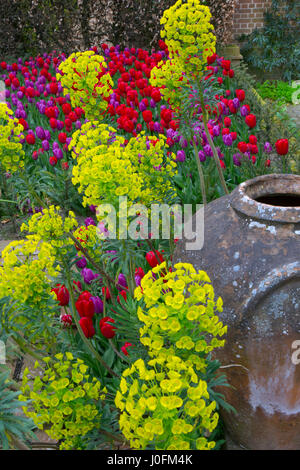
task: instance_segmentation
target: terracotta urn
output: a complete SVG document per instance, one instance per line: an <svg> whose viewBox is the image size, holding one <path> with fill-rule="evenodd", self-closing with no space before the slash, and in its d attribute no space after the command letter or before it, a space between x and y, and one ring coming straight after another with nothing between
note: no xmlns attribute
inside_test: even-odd
<svg viewBox="0 0 300 470"><path fill-rule="evenodd" d="M242 449L300 449L300 175L275 174L261 176L243 183L230 194L208 204L204 211L204 247L197 251L187 251L184 239L179 241L174 256L174 263L180 261L192 263L196 268L205 270L210 277L217 296L222 296L225 310L218 316L228 327L225 347L218 350L215 355L221 362L231 388L222 390L227 400L236 410L237 414L221 412L228 435Z"/></svg>

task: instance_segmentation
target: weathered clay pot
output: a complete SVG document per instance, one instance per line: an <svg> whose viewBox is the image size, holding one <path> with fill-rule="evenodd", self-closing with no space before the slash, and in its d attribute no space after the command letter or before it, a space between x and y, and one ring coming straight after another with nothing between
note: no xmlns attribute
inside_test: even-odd
<svg viewBox="0 0 300 470"><path fill-rule="evenodd" d="M211 278L216 294L224 299L224 312L219 317L228 327L226 346L215 353L223 366L231 366L223 369L232 388L223 391L228 402L233 405L238 415L223 413L224 422L231 439L242 448L253 449L300 449L300 366L292 359L296 340L300 341L300 175L265 175L243 183L230 194L207 205L205 210L204 247L198 251L185 251L185 240L179 241L174 257L174 262L182 261L192 263L196 268L205 270Z"/></svg>

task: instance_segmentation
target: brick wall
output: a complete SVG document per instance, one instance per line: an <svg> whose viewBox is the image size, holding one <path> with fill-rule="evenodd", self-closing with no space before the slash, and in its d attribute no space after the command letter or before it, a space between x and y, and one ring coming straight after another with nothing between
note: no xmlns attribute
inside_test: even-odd
<svg viewBox="0 0 300 470"><path fill-rule="evenodd" d="M233 35L236 39L239 35L243 34L247 34L257 27L263 27L263 13L268 7L271 3L271 0L237 0L235 10L233 31Z"/></svg>

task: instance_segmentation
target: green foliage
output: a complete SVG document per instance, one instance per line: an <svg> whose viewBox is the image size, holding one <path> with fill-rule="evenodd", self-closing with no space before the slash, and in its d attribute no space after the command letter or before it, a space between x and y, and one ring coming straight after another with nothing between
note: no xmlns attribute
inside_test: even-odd
<svg viewBox="0 0 300 470"><path fill-rule="evenodd" d="M249 35L243 35L240 39L244 41L241 51L248 64L263 72L278 72L284 80L298 79L300 72L300 44L299 40L300 34L300 25L299 21L300 9L299 1L289 0L272 0L272 4L270 8L264 15L264 25L262 29L256 29Z"/></svg>
<svg viewBox="0 0 300 470"><path fill-rule="evenodd" d="M95 377L91 379L87 367L80 358L75 360L72 354L67 352L65 356L61 353L52 358L43 358L46 366L36 363L36 367L41 368L43 372L42 377L38 375L34 380L32 388L28 383L28 368L24 372L20 399L32 398L33 411L28 407L23 408L26 416L32 418L36 426L41 429L45 428L45 432L53 439L61 440L60 449L84 449L84 438L87 433L95 428L99 428L101 414L99 408L100 402L105 399L106 389L101 389L101 384Z"/></svg>
<svg viewBox="0 0 300 470"><path fill-rule="evenodd" d="M246 93L246 99L252 110L255 114L259 123L257 134L258 139L265 142L275 142L279 139L285 138L289 140L289 156L287 159L288 168L283 171L280 163L272 167L273 173L281 173L286 171L292 173L299 174L300 166L300 152L299 148L300 140L300 132L299 127L294 121L290 119L285 109L279 104L270 103L264 102L262 98L255 89L256 83L255 78L249 74L247 64L244 62L234 66L236 87L244 89ZM244 180L250 176L248 174Z"/></svg>
<svg viewBox="0 0 300 470"><path fill-rule="evenodd" d="M0 366L0 447L7 449L14 447L15 439L24 441L30 437L34 437L32 430L33 426L33 422L29 419L21 415L20 412L21 407L27 404L26 400L22 402L18 399L20 392L11 390L11 387L14 387L14 383L9 379L9 371L4 366Z"/></svg>
<svg viewBox="0 0 300 470"><path fill-rule="evenodd" d="M281 104L292 103L292 96L295 92L295 89L286 82L278 80L279 81L270 81L268 80L264 82L256 84L256 89L261 97L264 99L269 99L279 101L277 102Z"/></svg>

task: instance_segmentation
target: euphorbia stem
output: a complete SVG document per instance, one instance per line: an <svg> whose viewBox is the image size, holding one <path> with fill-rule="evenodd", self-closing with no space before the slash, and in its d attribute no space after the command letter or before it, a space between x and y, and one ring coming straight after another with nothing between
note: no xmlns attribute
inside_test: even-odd
<svg viewBox="0 0 300 470"><path fill-rule="evenodd" d="M195 142L192 136L194 152L194 154L196 161L200 182L201 191L202 195L202 201L205 206L207 203L206 193L205 186L205 181L201 163L199 157L198 150Z"/></svg>
<svg viewBox="0 0 300 470"><path fill-rule="evenodd" d="M109 343L111 347L115 353L120 359L121 357L121 360L124 360L130 363L130 361L124 356L126 355L122 356L115 346L112 340L110 339L109 338Z"/></svg>
<svg viewBox="0 0 300 470"><path fill-rule="evenodd" d="M97 264L89 254L88 252L82 245L74 236L71 232L68 235L74 242L79 249L85 256L96 269L105 279L107 284L110 285L114 285L115 283L113 279ZM111 295L112 303L116 303L114 301L114 296L112 290L110 293Z"/></svg>
<svg viewBox="0 0 300 470"><path fill-rule="evenodd" d="M46 208L47 206L37 194L35 190L33 189L31 184L30 183L28 178L27 175L24 174L23 177L24 182L28 189L32 197L39 203L42 208Z"/></svg>
<svg viewBox="0 0 300 470"><path fill-rule="evenodd" d="M87 348L92 354L100 363L103 367L107 369L110 374L116 377L120 376L114 372L102 358L93 346L90 341L86 338L80 325L78 319L73 290L71 279L69 271L67 267L64 263L66 277L71 301L73 317L78 331L83 342Z"/></svg>
<svg viewBox="0 0 300 470"><path fill-rule="evenodd" d="M225 194L229 194L224 177L221 166L219 157L216 149L208 129L206 112L204 100L202 92L200 86L199 89L200 99L202 110L203 122L206 136L211 147L213 153L213 157L215 161L219 175L222 187L223 187Z"/></svg>

